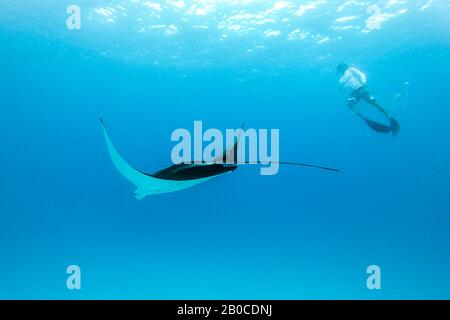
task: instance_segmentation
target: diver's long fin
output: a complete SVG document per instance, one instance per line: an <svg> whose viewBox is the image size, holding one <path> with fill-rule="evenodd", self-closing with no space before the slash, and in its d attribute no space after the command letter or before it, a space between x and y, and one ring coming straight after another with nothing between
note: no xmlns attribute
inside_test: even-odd
<svg viewBox="0 0 450 320"><path fill-rule="evenodd" d="M392 127L387 125L382 124L367 118L361 116L362 118L371 129L377 132L382 133L390 133L392 129Z"/></svg>
<svg viewBox="0 0 450 320"><path fill-rule="evenodd" d="M393 136L397 135L400 130L400 125L397 120L393 119L395 118L390 118L391 130Z"/></svg>

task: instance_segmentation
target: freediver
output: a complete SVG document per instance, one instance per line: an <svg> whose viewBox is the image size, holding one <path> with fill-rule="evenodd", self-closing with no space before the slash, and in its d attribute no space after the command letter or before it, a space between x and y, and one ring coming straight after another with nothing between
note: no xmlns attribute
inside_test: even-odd
<svg viewBox="0 0 450 320"><path fill-rule="evenodd" d="M360 117L375 131L383 133L391 133L395 135L400 131L400 124L378 103L376 99L369 91L366 75L355 67L348 67L348 65L344 63L340 63L337 67L336 71L339 78L339 85L351 94L347 101L347 105L354 113ZM387 117L390 123L389 125L384 125L369 119L364 116L357 110L356 106L361 99L373 106Z"/></svg>

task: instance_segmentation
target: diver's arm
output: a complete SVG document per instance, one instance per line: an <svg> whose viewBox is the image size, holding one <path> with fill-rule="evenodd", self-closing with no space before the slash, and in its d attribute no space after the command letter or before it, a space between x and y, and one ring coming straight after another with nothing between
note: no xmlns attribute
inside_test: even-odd
<svg viewBox="0 0 450 320"><path fill-rule="evenodd" d="M347 91L345 87L345 80L343 80L344 76L343 76L339 78L337 87L339 91L341 91L345 93L347 93Z"/></svg>

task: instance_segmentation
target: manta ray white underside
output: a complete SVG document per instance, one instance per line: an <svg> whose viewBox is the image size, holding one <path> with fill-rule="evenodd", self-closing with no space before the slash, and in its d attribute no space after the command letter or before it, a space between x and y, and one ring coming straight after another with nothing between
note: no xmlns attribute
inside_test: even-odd
<svg viewBox="0 0 450 320"><path fill-rule="evenodd" d="M113 144L105 128L103 121L101 121L106 144L111 159L115 167L122 176L137 187L135 194L136 199L141 199L147 196L156 194L173 192L185 189L207 181L217 176L215 176L191 180L169 180L156 178L141 172L134 168L123 159Z"/></svg>

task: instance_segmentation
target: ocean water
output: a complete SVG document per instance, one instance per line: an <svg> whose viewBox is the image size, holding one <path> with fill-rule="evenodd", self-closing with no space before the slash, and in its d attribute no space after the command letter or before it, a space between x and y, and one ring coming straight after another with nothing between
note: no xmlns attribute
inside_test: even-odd
<svg viewBox="0 0 450 320"><path fill-rule="evenodd" d="M450 89L450 7L447 1L431 0L348 1L326 0L310 1L204 0L190 1L98 0L22 1L2 0L0 10L0 299L385 299L450 298ZM277 175L261 176L257 166L243 166L234 172L186 190L135 200L133 186L119 175L109 159L98 118L104 118L116 147L131 164L150 173L170 165L171 133L176 128L192 129L194 120L202 120L205 128L238 128L244 120L248 128L279 128L281 160L313 163L340 168L343 174L283 165ZM339 90L335 67L343 61L367 73L370 90L399 122L402 130L396 137L374 132L346 107L347 95ZM81 270L81 290L69 290L66 285L68 265L78 265ZM381 269L381 290L367 290L367 266L378 265ZM67 29L68 5L80 6L81 29Z"/></svg>

